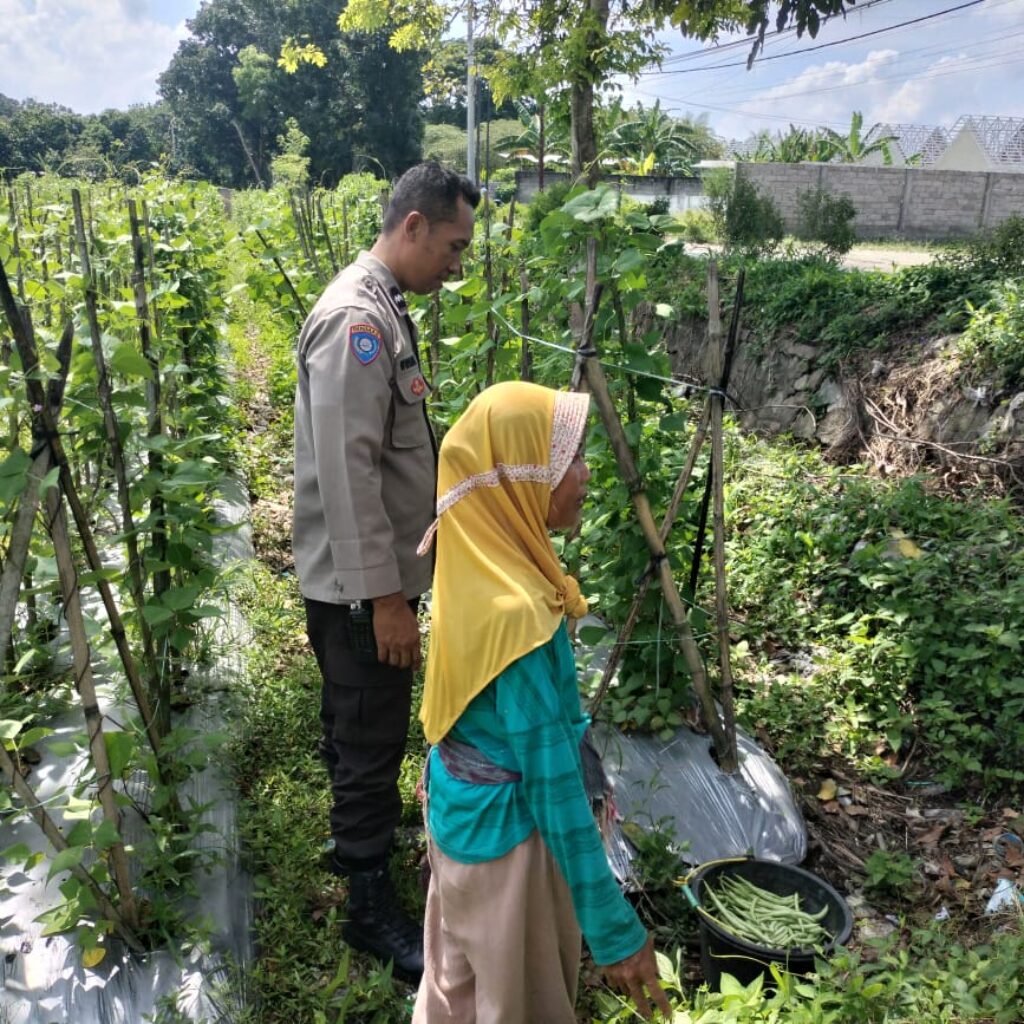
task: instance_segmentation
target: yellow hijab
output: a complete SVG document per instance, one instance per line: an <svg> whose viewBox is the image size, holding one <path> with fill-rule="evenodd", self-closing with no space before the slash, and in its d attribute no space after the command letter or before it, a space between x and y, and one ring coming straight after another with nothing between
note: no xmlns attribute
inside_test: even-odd
<svg viewBox="0 0 1024 1024"><path fill-rule="evenodd" d="M512 662L550 640L563 616L582 617L588 609L576 581L565 573L553 547L546 524L551 493L564 476L583 439L589 402L585 394L559 392L522 381L494 385L477 396L445 437L439 453L437 518L419 548L424 555L437 532L437 553L432 592L432 621L421 719L428 742L437 743L446 735L470 702Z"/></svg>

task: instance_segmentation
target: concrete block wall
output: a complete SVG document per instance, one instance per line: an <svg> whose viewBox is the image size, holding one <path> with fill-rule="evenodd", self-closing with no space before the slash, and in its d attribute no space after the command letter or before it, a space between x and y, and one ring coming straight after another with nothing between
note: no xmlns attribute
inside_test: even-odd
<svg viewBox="0 0 1024 1024"><path fill-rule="evenodd" d="M1014 215L1024 215L1024 174L991 174L984 220L985 227L994 226Z"/></svg>
<svg viewBox="0 0 1024 1024"><path fill-rule="evenodd" d="M623 194L644 204L660 198L667 198L669 212L675 213L683 211L694 205L699 205L703 192L702 180L697 177L640 176L635 175L616 175L607 177L606 182L621 187ZM539 176L536 171L516 171L517 202L529 202L538 190ZM553 173L545 171L545 187L567 179L568 175L558 172Z"/></svg>
<svg viewBox="0 0 1024 1024"><path fill-rule="evenodd" d="M1024 216L1024 174L1001 172L973 172L851 165L738 163L736 171L757 186L760 192L772 198L783 217L787 230L793 230L797 222L797 199L799 192L821 187L833 193L849 195L857 211L855 226L859 238L955 239L973 236L983 229L994 227L1014 214Z"/></svg>
<svg viewBox="0 0 1024 1024"><path fill-rule="evenodd" d="M848 195L857 212L854 225L858 237L872 238L883 237L891 230L891 225L899 223L904 199L905 175L901 168L820 164L818 185L831 193Z"/></svg>
<svg viewBox="0 0 1024 1024"><path fill-rule="evenodd" d="M905 172L908 176L909 195L906 206L902 233L911 238L957 238L968 237L979 232L983 226L983 210L988 174L977 172L909 169Z"/></svg>

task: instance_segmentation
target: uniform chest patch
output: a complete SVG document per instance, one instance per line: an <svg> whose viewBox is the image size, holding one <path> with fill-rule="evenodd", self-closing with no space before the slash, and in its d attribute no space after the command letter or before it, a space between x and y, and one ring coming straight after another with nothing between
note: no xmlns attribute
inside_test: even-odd
<svg viewBox="0 0 1024 1024"><path fill-rule="evenodd" d="M357 360L363 365L369 365L377 358L381 351L383 339L379 330L371 324L352 324L349 329L349 344Z"/></svg>
<svg viewBox="0 0 1024 1024"><path fill-rule="evenodd" d="M422 377L416 377L412 382L410 389L414 395L418 397L424 394L426 390L426 383Z"/></svg>

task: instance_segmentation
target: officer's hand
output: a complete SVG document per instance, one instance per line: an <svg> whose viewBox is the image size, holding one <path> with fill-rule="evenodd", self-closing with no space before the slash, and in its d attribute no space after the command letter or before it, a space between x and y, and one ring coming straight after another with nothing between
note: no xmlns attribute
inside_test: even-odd
<svg viewBox="0 0 1024 1024"><path fill-rule="evenodd" d="M377 647L379 663L401 668L419 668L421 661L420 634L416 616L401 592L373 599L373 624Z"/></svg>
<svg viewBox="0 0 1024 1024"><path fill-rule="evenodd" d="M611 986L627 993L635 1003L638 1011L645 1020L651 1019L651 1008L644 990L650 993L650 998L668 1021L672 1018L672 1010L665 994L658 982L658 972L654 954L653 939L649 936L643 946L633 955L613 964L602 967L605 978Z"/></svg>

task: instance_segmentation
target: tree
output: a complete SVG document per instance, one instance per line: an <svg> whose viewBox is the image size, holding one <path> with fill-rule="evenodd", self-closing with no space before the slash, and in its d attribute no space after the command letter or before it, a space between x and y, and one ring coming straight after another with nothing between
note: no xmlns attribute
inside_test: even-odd
<svg viewBox="0 0 1024 1024"><path fill-rule="evenodd" d="M506 50L487 75L498 102L511 95L544 96L553 89L569 92L573 173L595 181L598 173L596 132L594 122L595 94L616 74L635 75L665 51L655 40L655 33L673 24L685 35L701 39L713 38L720 32L743 27L754 35L751 62L760 48L773 11L777 28L795 25L798 35L817 33L822 17L844 12L856 0L649 0L641 5L621 0L525 0L512 8L497 1L458 0L448 3L437 0L351 0L338 20L343 29L372 32L394 23L390 44L402 52L418 48L430 53L451 21L470 2L488 24L488 33L500 40Z"/></svg>
<svg viewBox="0 0 1024 1024"><path fill-rule="evenodd" d="M208 0L188 24L192 36L184 41L160 78L161 93L172 109L178 130L178 161L203 176L230 185L250 184L270 178L270 165L291 116L309 140L310 178L330 184L366 164L382 165L389 174L401 171L419 158L422 123L418 107L422 94L418 55L395 53L382 32L352 40L339 33L331 4L276 3L271 0Z"/></svg>
<svg viewBox="0 0 1024 1024"><path fill-rule="evenodd" d="M797 127L791 124L786 132L771 133L765 130L756 134L734 153L738 158L753 162L797 163L802 162L827 162L833 159L837 154L836 134L827 129L810 129Z"/></svg>
<svg viewBox="0 0 1024 1024"><path fill-rule="evenodd" d="M845 136L835 132L830 132L835 144L835 156L842 163L860 163L875 152L882 155L884 164L891 165L892 159L890 144L898 140L894 135L881 135L872 138L872 131L863 132L863 115L861 111L853 111L850 127Z"/></svg>
<svg viewBox="0 0 1024 1024"><path fill-rule="evenodd" d="M444 41L423 66L425 97L423 103L424 116L428 124L446 124L464 128L466 123L467 47L465 40L449 39ZM496 103L484 74L477 79L477 106L487 119L508 119L517 117L514 101L507 99L501 104ZM477 69L481 72L495 63L499 47L493 39L485 37L474 39L474 52Z"/></svg>
<svg viewBox="0 0 1024 1024"><path fill-rule="evenodd" d="M705 121L674 118L665 113L658 102L648 109L639 103L631 110L624 110L617 102L607 109L602 118L600 145L603 155L602 163L627 173L670 175L689 175L693 173L693 164L699 160L720 155L722 145L709 130Z"/></svg>

